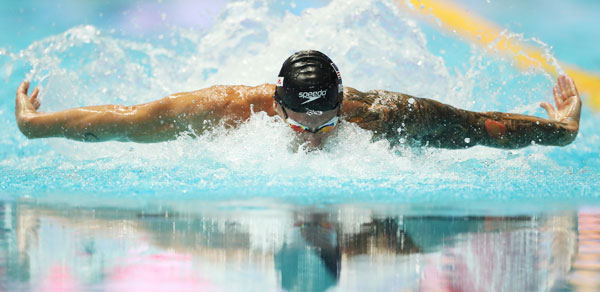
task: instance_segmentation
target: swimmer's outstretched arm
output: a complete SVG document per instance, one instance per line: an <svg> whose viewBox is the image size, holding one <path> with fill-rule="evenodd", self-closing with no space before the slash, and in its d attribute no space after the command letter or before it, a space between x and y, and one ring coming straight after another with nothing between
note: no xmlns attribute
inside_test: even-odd
<svg viewBox="0 0 600 292"><path fill-rule="evenodd" d="M581 109L581 101L578 92L572 79L566 76L559 76L557 85L553 89L554 98L557 109L547 103L540 104L548 112L549 120L532 116L518 114L494 112L478 113L457 109L427 100L418 101L419 109L426 118L425 119L431 131L421 138L421 142L428 142L435 146L447 148L463 148L476 145L482 145L500 148L520 148L535 144L557 146L564 146L570 144L576 137L578 132Z"/></svg>
<svg viewBox="0 0 600 292"><path fill-rule="evenodd" d="M243 86L216 86L188 93L178 93L149 103L130 106L106 105L77 108L51 113L37 112L40 105L38 98L39 92L37 88L28 97L29 82L25 81L17 90L15 114L19 129L28 138L62 137L79 141L94 142L108 141L157 142L174 139L184 132L199 134L220 122L224 122L229 125L234 125L239 121L249 118L252 106L255 111L272 111L272 96L275 85L263 85L255 87Z"/></svg>
<svg viewBox="0 0 600 292"><path fill-rule="evenodd" d="M379 97L379 104L375 103L371 108L386 120L391 127L388 127L388 136L393 135L403 137L410 143L445 148L465 148L477 145L482 145L500 148L520 148L535 144L545 145L564 146L570 144L576 137L578 132L581 109L581 101L573 80L566 76L559 76L557 85L553 89L556 108L547 103L540 104L548 113L549 119L518 114L495 112L475 112L459 109L433 100L413 97L407 95L380 91L375 92Z"/></svg>

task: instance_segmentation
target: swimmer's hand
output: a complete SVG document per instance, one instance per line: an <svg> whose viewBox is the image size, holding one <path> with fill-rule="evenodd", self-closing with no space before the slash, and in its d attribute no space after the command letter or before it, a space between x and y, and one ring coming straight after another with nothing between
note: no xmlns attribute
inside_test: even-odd
<svg viewBox="0 0 600 292"><path fill-rule="evenodd" d="M579 123L582 103L578 92L573 80L569 77L565 75L558 76L558 84L553 89L554 98L556 105L556 109L550 104L546 102L542 102L540 106L546 110L551 121L555 121L565 123L565 128L570 131L576 133L579 128Z"/></svg>
<svg viewBox="0 0 600 292"><path fill-rule="evenodd" d="M28 90L30 85L29 81L23 81L17 90L16 95L15 115L17 122L19 128L22 133L28 136L29 132L27 120L36 115L38 110L40 106L39 95L39 89L37 88L34 89L31 95L28 95Z"/></svg>

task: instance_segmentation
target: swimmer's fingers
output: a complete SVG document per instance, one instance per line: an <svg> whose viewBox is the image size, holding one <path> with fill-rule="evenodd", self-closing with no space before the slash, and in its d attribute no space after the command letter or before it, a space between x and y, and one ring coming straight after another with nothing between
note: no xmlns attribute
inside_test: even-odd
<svg viewBox="0 0 600 292"><path fill-rule="evenodd" d="M562 75L558 77L559 94L560 93L561 95L563 100L575 96L579 96L578 92L573 80L569 77L565 75Z"/></svg>
<svg viewBox="0 0 600 292"><path fill-rule="evenodd" d="M568 84L573 93L573 95L579 96L579 95L578 91L576 87L573 79L567 76L568 78Z"/></svg>
<svg viewBox="0 0 600 292"><path fill-rule="evenodd" d="M565 77L566 76L562 75L558 77L558 91L561 101L562 101L567 98L566 87Z"/></svg>
<svg viewBox="0 0 600 292"><path fill-rule="evenodd" d="M35 112L37 109L35 105L36 103L39 108L39 102L37 99L40 90L34 90L34 91L31 97L32 98L28 97L28 91L30 84L28 81L23 81L17 90L16 95L16 102L15 111L18 113L31 112Z"/></svg>
<svg viewBox="0 0 600 292"><path fill-rule="evenodd" d="M546 102L542 102L540 105L540 107L544 108L547 112L550 120L556 120L557 116L557 113L554 107L550 104Z"/></svg>
<svg viewBox="0 0 600 292"><path fill-rule="evenodd" d="M578 91L572 78L565 75L563 75L558 77L558 89L556 94L555 92L555 100L557 94L562 103L557 103L557 109L562 112L568 117L576 121L579 121L580 114L581 108L581 99L579 95Z"/></svg>
<svg viewBox="0 0 600 292"><path fill-rule="evenodd" d="M559 85L555 86L554 86L553 90L553 94L555 103L557 106L558 107L564 102L564 98L561 95L560 90L558 86Z"/></svg>
<svg viewBox="0 0 600 292"><path fill-rule="evenodd" d="M39 109L40 105L40 102L38 98L39 94L39 88L35 88L31 95L30 100L31 103L35 109L35 110Z"/></svg>
<svg viewBox="0 0 600 292"><path fill-rule="evenodd" d="M23 81L18 88L16 92L16 111L21 111L24 106L25 108L28 101L27 94L29 87L29 82L27 81Z"/></svg>
<svg viewBox="0 0 600 292"><path fill-rule="evenodd" d="M19 87L18 88L16 94L17 94L17 98L25 96L26 98L30 84L28 81L23 81Z"/></svg>

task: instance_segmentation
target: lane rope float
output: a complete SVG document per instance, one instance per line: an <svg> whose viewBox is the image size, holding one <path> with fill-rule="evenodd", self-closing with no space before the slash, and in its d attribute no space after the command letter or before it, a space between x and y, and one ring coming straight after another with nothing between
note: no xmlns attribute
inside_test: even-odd
<svg viewBox="0 0 600 292"><path fill-rule="evenodd" d="M515 62L519 68L526 69L532 66L537 66L555 75L559 75L555 68L548 60L542 50L519 42L504 35L501 28L497 25L485 19L450 1L438 0L394 0L398 5L413 13L419 14L435 25L437 20L441 21L442 26L458 34L471 42L484 47L492 48L500 52L504 52L513 57ZM600 112L600 77L577 66L560 62L566 73L574 79L581 95L587 97L587 103L596 112Z"/></svg>

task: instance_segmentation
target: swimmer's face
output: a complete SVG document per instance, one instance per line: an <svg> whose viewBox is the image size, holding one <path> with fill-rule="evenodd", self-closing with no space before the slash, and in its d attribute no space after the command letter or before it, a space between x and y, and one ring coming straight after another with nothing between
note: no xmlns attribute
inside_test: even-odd
<svg viewBox="0 0 600 292"><path fill-rule="evenodd" d="M276 104L276 111L285 121L287 112L287 123L296 123L309 128L314 131L323 127L331 123L339 114L339 110L335 109L327 111L309 111L304 113L300 112L296 112L289 109L283 109L281 105ZM295 138L293 142L296 145L306 144L310 150L321 149L329 137L331 137L337 130L339 126L339 121L331 128L313 133L305 131L295 131Z"/></svg>

